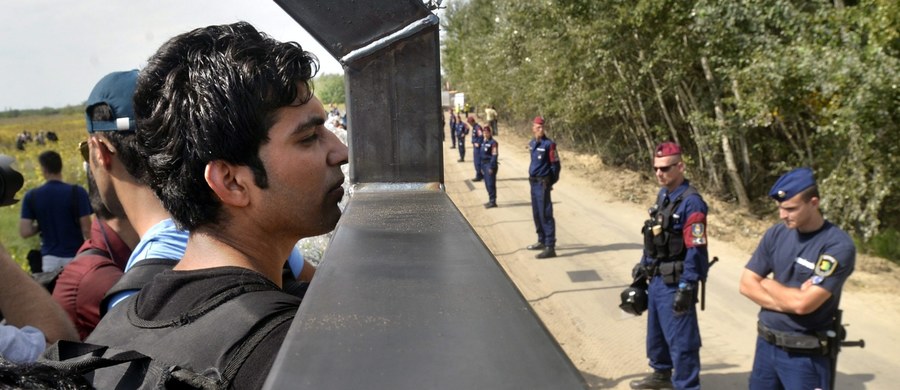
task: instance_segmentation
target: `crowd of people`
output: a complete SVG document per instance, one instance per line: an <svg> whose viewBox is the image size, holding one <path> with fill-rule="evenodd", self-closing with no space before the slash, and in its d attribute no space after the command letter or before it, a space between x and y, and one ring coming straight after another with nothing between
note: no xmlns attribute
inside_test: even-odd
<svg viewBox="0 0 900 390"><path fill-rule="evenodd" d="M97 388L164 386L261 388L316 269L295 250L299 239L331 232L340 218L348 150L341 138L344 120L335 106L329 114L308 85L317 68L314 57L296 44L278 42L244 22L201 28L173 37L151 56L145 69L113 72L98 81L88 96L85 115L86 139L78 146L89 170L88 191L62 181L60 155L48 151L39 158L46 184L24 194L19 231L25 237L41 233L43 271L60 270L52 295L20 269L0 246L0 308L7 321L0 330L0 355L9 362L33 362L61 372L98 363L86 378ZM818 187L811 169L799 168L783 175L769 191L784 222L771 228L764 236L740 279L741 292L760 306L759 331L750 389L829 388L834 372L827 368L835 339L830 335L843 284L854 269L855 249L848 235L822 217ZM686 179L681 146L668 140L656 147L651 161L660 190L643 228L644 252L632 276L643 283L644 300L630 300L632 313L648 312L646 351L653 374L629 384L636 389L700 389L700 337L696 309L699 288L709 269L706 229L708 208L698 190ZM529 181L536 242L527 246L540 260L556 257L556 230L551 194L562 170L557 145L547 134L548 119L537 115L531 122ZM471 133L474 179L485 183L488 209L498 207L496 183L499 165L498 114L491 105L485 112L486 126L465 110L450 113L451 147L459 150L459 162L465 162L466 138ZM23 180L6 156L0 158L1 205L14 204ZM127 372L115 363L131 363Z"/></svg>

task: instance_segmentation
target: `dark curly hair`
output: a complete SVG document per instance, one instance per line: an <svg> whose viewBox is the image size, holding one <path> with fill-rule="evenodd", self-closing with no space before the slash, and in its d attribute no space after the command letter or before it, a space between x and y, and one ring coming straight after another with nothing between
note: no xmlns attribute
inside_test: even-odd
<svg viewBox="0 0 900 390"><path fill-rule="evenodd" d="M313 90L310 81L318 71L317 58L294 42L279 42L258 31L246 22L233 24L204 27L176 36L167 42L149 59L148 64L140 73L134 98L135 113L138 125L138 147L147 164L146 180L180 228L191 230L197 227L221 222L220 203L204 180L205 166L211 161L220 160L251 167L257 186L267 188L267 175L259 155L260 146L269 141L268 131L277 119L274 114L277 109L289 105L304 104L313 98Z"/></svg>

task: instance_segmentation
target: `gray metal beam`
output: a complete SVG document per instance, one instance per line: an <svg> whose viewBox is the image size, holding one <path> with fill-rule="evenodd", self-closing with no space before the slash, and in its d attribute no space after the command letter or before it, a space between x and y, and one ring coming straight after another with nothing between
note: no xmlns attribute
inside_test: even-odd
<svg viewBox="0 0 900 390"><path fill-rule="evenodd" d="M351 198L328 249L273 366L265 389L584 389L584 380L486 247L443 190L438 27L437 20L419 0L275 0L281 7L326 47L344 65L349 127Z"/></svg>

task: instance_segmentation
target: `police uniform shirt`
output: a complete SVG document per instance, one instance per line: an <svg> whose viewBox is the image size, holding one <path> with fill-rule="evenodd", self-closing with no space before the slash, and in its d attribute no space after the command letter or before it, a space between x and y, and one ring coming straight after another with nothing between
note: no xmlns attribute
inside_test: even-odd
<svg viewBox="0 0 900 390"><path fill-rule="evenodd" d="M745 268L765 278L771 273L775 274L774 279L787 287L798 288L806 281L812 279L815 284L829 291L833 295L815 311L807 315L798 315L773 311L762 308L759 314L760 321L771 329L789 332L805 332L827 330L831 324L831 318L839 303L841 289L848 276L852 273L855 263L855 246L848 234L826 220L823 227L815 232L803 233L779 223L768 230Z"/></svg>
<svg viewBox="0 0 900 390"><path fill-rule="evenodd" d="M673 212L672 231L681 232L680 238L684 241L685 252L683 272L680 279L690 283L695 283L706 277L708 269L707 235L706 230L708 207L699 194L686 196ZM691 184L687 179L682 184L669 194L665 187L660 190L657 199L666 196L669 202L675 201ZM642 263L649 266L654 259L645 255Z"/></svg>
<svg viewBox="0 0 900 390"><path fill-rule="evenodd" d="M531 161L529 169L529 176L536 177L544 177L553 175L553 169L558 169L556 166L559 160L557 155L556 144L547 137L543 137L539 140L532 139L529 144L529 148L531 152Z"/></svg>
<svg viewBox="0 0 900 390"><path fill-rule="evenodd" d="M490 140L485 140L482 145L482 152L481 156L482 160L482 164L489 163L492 168L496 169L498 161L497 160L497 155L493 152L498 148L498 144L495 139L491 138Z"/></svg>

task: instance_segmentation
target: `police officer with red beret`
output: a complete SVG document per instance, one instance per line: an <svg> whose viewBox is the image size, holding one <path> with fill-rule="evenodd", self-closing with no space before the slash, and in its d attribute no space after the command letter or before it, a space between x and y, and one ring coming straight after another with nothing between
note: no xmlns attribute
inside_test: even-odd
<svg viewBox="0 0 900 390"><path fill-rule="evenodd" d="M640 264L635 269L638 277L644 277L649 280L648 295L648 324L646 344L649 363L654 372L641 380L631 381L630 386L634 389L699 389L700 358L699 353L701 342L696 310L698 283L705 280L709 265L707 247L706 224L707 206L697 191L684 177L685 165L682 159L680 146L673 142L664 142L655 149L653 166L657 180L661 186L656 203L649 211L650 217L645 223L643 230L645 247Z"/></svg>
<svg viewBox="0 0 900 390"><path fill-rule="evenodd" d="M820 199L813 171L808 168L799 168L782 175L771 189L768 195L778 203L779 216L784 222L771 227L765 234L742 274L740 285L741 293L761 306L758 318L758 335L753 368L750 378L749 389L831 389L833 382L833 357L829 355L839 342L838 335L827 332L834 327L843 285L854 269L856 252L854 243L848 234L825 219L819 209Z"/></svg>
<svg viewBox="0 0 900 390"><path fill-rule="evenodd" d="M556 257L555 246L556 241L555 230L555 221L553 215L553 209L551 197L552 186L559 180L561 166L555 142L547 137L544 130L544 118L539 116L534 118L532 130L534 138L530 141L529 146L531 161L529 168L529 180L531 188L531 201L534 221L538 238L537 242L526 248L530 250L543 250L535 257L539 259Z"/></svg>

